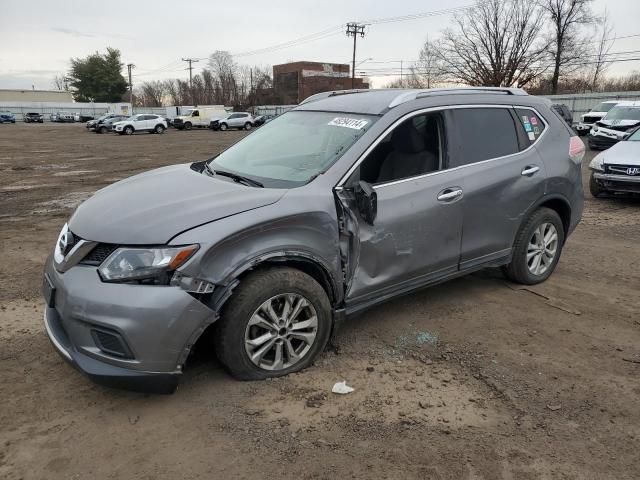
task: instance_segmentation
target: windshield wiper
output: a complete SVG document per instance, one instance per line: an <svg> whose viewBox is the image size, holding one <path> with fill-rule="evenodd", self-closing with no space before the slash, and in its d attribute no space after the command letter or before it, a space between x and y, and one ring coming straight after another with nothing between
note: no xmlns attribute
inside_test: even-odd
<svg viewBox="0 0 640 480"><path fill-rule="evenodd" d="M257 181L247 177L241 175L226 171L222 170L216 170L212 169L208 163L205 163L207 170L215 175L219 175L228 177L239 183L244 183L255 187L264 188L263 184Z"/></svg>

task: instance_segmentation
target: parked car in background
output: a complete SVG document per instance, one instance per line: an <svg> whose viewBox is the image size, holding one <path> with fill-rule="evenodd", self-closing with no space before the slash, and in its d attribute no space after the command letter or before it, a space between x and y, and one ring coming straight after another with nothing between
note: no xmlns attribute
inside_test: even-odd
<svg viewBox="0 0 640 480"><path fill-rule="evenodd" d="M15 125L15 116L13 113L6 111L0 111L0 123L14 123Z"/></svg>
<svg viewBox="0 0 640 480"><path fill-rule="evenodd" d="M253 126L257 127L261 126L270 121L274 118L274 115L259 115L261 116L254 117Z"/></svg>
<svg viewBox="0 0 640 480"><path fill-rule="evenodd" d="M623 139L627 133L640 125L640 102L626 101L619 102L608 112L604 118L596 122L588 136L588 143L590 148L596 150L602 150L610 147Z"/></svg>
<svg viewBox="0 0 640 480"><path fill-rule="evenodd" d="M145 132L161 134L167 129L167 124L164 118L158 115L152 114L137 114L122 121L114 122L112 126L112 131L122 135L131 135L136 132Z"/></svg>
<svg viewBox="0 0 640 480"><path fill-rule="evenodd" d="M36 112L28 112L23 115L23 121L26 123L44 123L44 115L41 114Z"/></svg>
<svg viewBox="0 0 640 480"><path fill-rule="evenodd" d="M570 109L564 104L553 104L552 107L567 123L571 127L573 127L573 115Z"/></svg>
<svg viewBox="0 0 640 480"><path fill-rule="evenodd" d="M108 133L113 131L113 125L117 122L128 120L129 116L125 115L120 115L114 114L105 119L104 119L95 126L94 130L96 133L103 134Z"/></svg>
<svg viewBox="0 0 640 480"><path fill-rule="evenodd" d="M89 121L94 120L94 116L87 114L75 113L74 116L74 121L77 122L85 122Z"/></svg>
<svg viewBox="0 0 640 480"><path fill-rule="evenodd" d="M386 300L487 267L503 266L510 280L529 285L547 281L558 264L565 242L580 221L583 207L581 172L584 144L545 101L516 89L358 90L322 93L311 97L210 160L164 167L126 179L102 189L80 205L62 230L44 269L45 328L59 354L95 380L108 385L165 393L174 391L195 341L211 338L211 347L227 370L238 379L253 380L285 375L306 368L322 353L336 323Z"/></svg>
<svg viewBox="0 0 640 480"><path fill-rule="evenodd" d="M50 115L50 119L52 122L67 123L71 123L75 122L75 119L74 114L67 112L55 112Z"/></svg>
<svg viewBox="0 0 640 480"><path fill-rule="evenodd" d="M640 194L640 126L626 134L624 138L605 152L599 153L590 163L591 174L590 181L590 192L595 198L603 195L617 193L627 193Z"/></svg>
<svg viewBox="0 0 640 480"><path fill-rule="evenodd" d="M601 120L619 101L609 101L601 102L587 113L581 116L581 120L576 127L576 130L579 136L587 136L597 121Z"/></svg>
<svg viewBox="0 0 640 480"><path fill-rule="evenodd" d="M249 112L235 112L223 118L212 121L208 127L216 131L218 130L225 131L231 128L250 130L254 125L254 118Z"/></svg>
<svg viewBox="0 0 640 480"><path fill-rule="evenodd" d="M180 130L190 130L195 127L200 128L207 128L213 120L226 117L227 113L223 105L218 106L196 107L190 111L185 115L178 116L174 118L173 117L172 126Z"/></svg>

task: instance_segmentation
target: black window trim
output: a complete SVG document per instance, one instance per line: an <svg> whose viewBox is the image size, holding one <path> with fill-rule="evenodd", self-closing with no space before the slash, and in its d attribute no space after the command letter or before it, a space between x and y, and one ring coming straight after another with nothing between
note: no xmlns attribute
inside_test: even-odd
<svg viewBox="0 0 640 480"><path fill-rule="evenodd" d="M377 146L389 133L406 120L421 114L458 109L481 108L525 109L533 111L544 124L545 128L537 140L524 150L511 154L499 157L492 158L468 164L419 175L377 184L371 186L376 190L398 184L421 179L426 177L438 175L448 172L481 164L505 159L523 154L533 148L549 129L549 125L547 121L538 111L535 107L522 105L508 104L466 104L464 105L450 105L426 108L410 112L397 119L382 132L375 140L358 158L354 163L340 179L334 188L339 191L343 189L345 184L360 165Z"/></svg>

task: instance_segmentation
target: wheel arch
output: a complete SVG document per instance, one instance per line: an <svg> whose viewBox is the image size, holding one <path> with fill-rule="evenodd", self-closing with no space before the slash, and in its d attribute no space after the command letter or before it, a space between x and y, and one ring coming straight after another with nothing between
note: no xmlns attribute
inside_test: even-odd
<svg viewBox="0 0 640 480"><path fill-rule="evenodd" d="M530 208L523 217L516 232L516 236L520 230L532 213L540 208L548 208L554 211L559 215L563 225L564 231L564 238L565 242L570 232L572 211L571 205L567 198L560 194L553 194L551 195L547 195L541 198L535 203Z"/></svg>
<svg viewBox="0 0 640 480"><path fill-rule="evenodd" d="M247 276L259 269L281 266L287 266L301 271L309 275L320 284L325 291L333 308L339 300L338 287L331 273L330 267L321 259L307 252L301 251L273 251L275 252L264 253L241 264L230 274L224 282L223 291L218 294L213 307L217 312L221 309L239 283Z"/></svg>

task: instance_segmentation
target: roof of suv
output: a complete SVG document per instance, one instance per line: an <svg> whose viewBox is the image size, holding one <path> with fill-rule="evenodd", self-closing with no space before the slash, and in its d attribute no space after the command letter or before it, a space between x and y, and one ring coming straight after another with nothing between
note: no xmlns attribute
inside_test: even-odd
<svg viewBox="0 0 640 480"><path fill-rule="evenodd" d="M530 97L524 90L516 88L463 87L461 88L429 89L382 89L346 90L325 92L314 95L303 101L296 109L301 110L316 110L357 112L367 114L381 114L404 103L423 98L450 95L467 95L474 94L481 95L485 94L508 95L523 97Z"/></svg>
<svg viewBox="0 0 640 480"><path fill-rule="evenodd" d="M640 107L640 101L617 101L615 106L618 107Z"/></svg>

